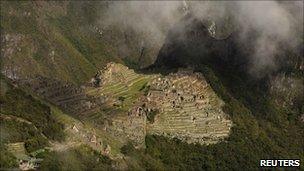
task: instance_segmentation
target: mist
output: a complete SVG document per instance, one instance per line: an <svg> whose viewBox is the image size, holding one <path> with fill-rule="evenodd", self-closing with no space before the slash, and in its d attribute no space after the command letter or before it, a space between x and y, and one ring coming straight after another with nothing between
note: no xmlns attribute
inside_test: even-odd
<svg viewBox="0 0 304 171"><path fill-rule="evenodd" d="M126 30L127 29L132 29L136 33L145 35L145 40L146 44L153 45L157 44L161 45L163 44L168 31L171 27L181 19L182 15L180 7L181 7L181 1L122 1L124 2L115 1L110 4L108 9L105 13L105 20L101 21L102 25L106 27L110 25L115 25Z"/></svg>
<svg viewBox="0 0 304 171"><path fill-rule="evenodd" d="M126 1L122 2L111 2L106 12L106 19L102 22L104 26L117 25L125 29L131 29L138 33L145 33L145 41L146 46L162 45L170 28L174 27L186 14L190 13L198 19L203 21L207 20L215 22L215 27L220 27L223 22L231 22L231 20L227 21L227 16L233 17L233 23L234 27L239 33L238 41L241 43L246 42L250 39L253 43L252 49L249 57L250 61L248 72L257 77L258 77L270 71L275 70L279 67L276 61L280 56L282 46L293 49L298 47L303 41L303 1L288 1L284 2L272 1L217 1L213 2L209 1ZM254 37L249 36L254 32L256 33Z"/></svg>

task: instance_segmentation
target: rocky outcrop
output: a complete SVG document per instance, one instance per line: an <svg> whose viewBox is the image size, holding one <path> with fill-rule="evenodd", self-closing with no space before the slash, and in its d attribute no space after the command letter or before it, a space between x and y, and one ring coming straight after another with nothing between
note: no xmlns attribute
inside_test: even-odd
<svg viewBox="0 0 304 171"><path fill-rule="evenodd" d="M283 106L285 108L291 108L295 107L300 106L303 104L304 100L303 93L304 95L304 90L303 79L299 77L293 76L289 76L285 74L279 74L270 78L270 93L271 97L273 97L275 104L279 106Z"/></svg>

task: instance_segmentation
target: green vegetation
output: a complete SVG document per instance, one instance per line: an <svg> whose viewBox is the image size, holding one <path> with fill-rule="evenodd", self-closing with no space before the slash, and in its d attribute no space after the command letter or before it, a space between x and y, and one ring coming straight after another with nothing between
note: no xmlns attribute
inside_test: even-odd
<svg viewBox="0 0 304 171"><path fill-rule="evenodd" d="M32 152L37 150L40 149L41 149L47 145L48 145L48 141L45 139L43 139L39 137L36 137L26 140L25 145L25 147L28 152Z"/></svg>
<svg viewBox="0 0 304 171"><path fill-rule="evenodd" d="M135 149L132 143L128 143L121 148L121 152L128 157L127 160L127 165L129 170L164 170L164 166L160 160L155 159L148 154L145 150Z"/></svg>
<svg viewBox="0 0 304 171"><path fill-rule="evenodd" d="M96 71L111 61L123 63L133 68L138 68L140 53L139 51L143 36L130 31L127 33L118 26L108 26L103 20L106 16L105 12L109 2L103 2L97 1L93 2L82 2L78 1L61 3L62 2L39 3L27 1L18 3L11 1L1 1L1 32L4 36L8 36L8 41L6 49L20 49L12 53L10 58L1 58L3 66L18 66L17 74L23 77L33 77L40 75L74 83L78 85L81 85L93 77ZM144 57L149 58L150 53Z"/></svg>
<svg viewBox="0 0 304 171"><path fill-rule="evenodd" d="M20 124L24 125L28 125L35 128L32 129L37 129L37 131L43 134L48 138L52 140L59 140L57 141L63 140L64 136L62 131L63 125L59 123L55 120L51 114L49 107L43 104L38 100L34 99L32 96L17 88L10 86L10 90L7 90L5 94L1 95L1 115L12 118Z"/></svg>
<svg viewBox="0 0 304 171"><path fill-rule="evenodd" d="M29 152L42 148L47 145L48 145L48 140L43 136L42 135L40 131L36 129L33 125L30 125L26 123L19 122L15 120L9 120L1 119L1 136L3 143L26 142L25 143L25 147Z"/></svg>
<svg viewBox="0 0 304 171"><path fill-rule="evenodd" d="M112 110L121 109L121 111L127 111L131 108L141 95L147 92L149 87L147 85L148 82L154 78L150 75L145 75L134 72L132 69L128 69L127 67L116 63L111 66L113 70L120 70L111 74L114 75L107 80L102 80L106 83L101 87L87 90L87 94L93 96L107 95L119 101L119 103L113 104L114 108L108 110L104 108L104 112L108 113ZM107 77L105 74L103 77Z"/></svg>
<svg viewBox="0 0 304 171"><path fill-rule="evenodd" d="M3 66L9 66L23 64L19 69L18 74L24 77L33 77L36 75L42 75L48 77L53 77L62 80L71 82L79 85L89 80L94 74L96 70L111 61L124 62L116 57L119 56L116 48L105 40L101 39L97 32L92 28L98 25L97 19L99 19L99 9L104 8L104 3L99 2L81 3L83 2L65 3L60 4L56 2L39 5L34 2L22 2L18 3L6 1L1 1L2 10L1 11L1 34L8 35L9 41L15 43L8 43L6 48L11 48L15 49L20 48L20 51L15 51L11 54L12 58L1 58Z"/></svg>
<svg viewBox="0 0 304 171"><path fill-rule="evenodd" d="M83 146L76 147L63 152L50 152L45 156L44 160L41 165L41 170L107 170L111 169L112 161L112 160L105 156L104 156L93 150L90 147L82 145Z"/></svg>
<svg viewBox="0 0 304 171"><path fill-rule="evenodd" d="M8 151L6 146L5 145L1 140L0 142L0 167L1 169L8 168L13 168L17 167L17 165L16 158Z"/></svg>
<svg viewBox="0 0 304 171"><path fill-rule="evenodd" d="M133 60L135 59L124 58L123 60L125 64L131 68L135 69L139 69L138 63L135 61Z"/></svg>
<svg viewBox="0 0 304 171"><path fill-rule="evenodd" d="M159 136L146 136L147 153L154 158L163 162L166 169L181 170L239 170L239 168L246 168L246 170L259 169L259 159L275 159L296 158L304 161L304 144L303 140L304 134L304 128L300 121L294 118L293 122L288 121L287 113L283 111L271 102L271 97L262 94L266 92L260 87L254 87L258 84L250 84L239 75L227 72L231 76L217 74L211 69L207 67L201 67L202 71L212 87L225 102L225 110L230 116L234 124L231 134L225 141L213 145L205 146L184 143L178 140L172 140Z"/></svg>
<svg viewBox="0 0 304 171"><path fill-rule="evenodd" d="M10 82L1 77L1 89L0 104L1 110L0 114L1 128L0 126L1 134L1 152L1 158L0 162L1 164L1 168L12 168L16 166L16 159L12 156L18 154L12 154L8 152L5 146L7 144L20 142L24 142L24 146L27 152L32 152L45 147L49 145L48 140L54 140L59 141L64 140L63 125L57 122L53 117L50 112L50 108L36 99L31 96L18 88L14 87Z"/></svg>
<svg viewBox="0 0 304 171"><path fill-rule="evenodd" d="M124 102L125 98L126 97L120 96L118 98L119 101Z"/></svg>

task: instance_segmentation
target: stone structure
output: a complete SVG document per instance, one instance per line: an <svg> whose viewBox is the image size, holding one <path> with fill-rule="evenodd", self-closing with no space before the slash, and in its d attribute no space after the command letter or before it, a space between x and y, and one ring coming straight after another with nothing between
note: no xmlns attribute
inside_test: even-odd
<svg viewBox="0 0 304 171"><path fill-rule="evenodd" d="M150 134L163 135L171 138L175 137L189 143L198 143L205 144L214 143L228 136L232 124L228 117L221 109L224 104L222 100L218 98L201 73L194 73L190 70L183 70L164 76L154 74L150 75L139 74L123 65L114 63L109 63L105 68L97 73L92 80L91 83L79 88L73 85L43 77L38 77L34 80L23 81L24 85L31 88L35 93L41 96L70 114L78 116L81 120L90 122L99 128L123 143L131 142L138 148L145 146L145 135ZM94 133L84 133L79 125L74 125L70 128L73 133L81 135L82 139L96 149L103 151L104 146L102 140ZM151 119L152 114L154 118L154 122L147 121L148 115Z"/></svg>
<svg viewBox="0 0 304 171"><path fill-rule="evenodd" d="M154 75L145 75L136 73L131 69L120 64L110 63L97 75L101 83L99 87L93 86L87 88L87 94L95 96L105 96L107 100L105 102L110 111L104 124L104 130L116 137L124 142L131 141L137 147L144 147L146 133L152 134L163 135L171 138L175 137L180 139L189 143L196 143L207 144L214 143L228 136L232 123L222 109L224 102L219 98L208 84L202 74L198 73L194 73L190 70L181 70L176 73L170 74L168 76ZM156 114L153 124L147 121L147 115ZM145 87L149 87L145 93L140 91ZM94 116L95 120L100 117Z"/></svg>
<svg viewBox="0 0 304 171"><path fill-rule="evenodd" d="M190 143L196 143L207 144L214 143L228 136L231 128L232 124L228 117L222 110L224 103L221 99L219 99L215 93L200 73L194 73L191 71L184 70L164 77L160 77L152 81L150 85L150 90L147 96L145 104L147 111L155 110L159 111L155 118L154 123L148 124L147 133L167 136L172 138L174 137Z"/></svg>
<svg viewBox="0 0 304 171"><path fill-rule="evenodd" d="M144 147L145 142L146 128L146 114L141 107L138 106L140 101L139 99L143 94L139 89L146 83L150 80L150 76L145 76L145 75L136 73L135 71L121 64L113 63L109 63L100 71L96 75L93 80L100 80L99 85L93 84L86 88L86 93L92 96L99 97L106 97L105 105L103 106L107 111L103 113L97 113L90 118L94 118L94 122L99 119L103 119L103 130L104 130L123 142L131 141L137 147Z"/></svg>
<svg viewBox="0 0 304 171"><path fill-rule="evenodd" d="M127 112L127 116L125 113L113 117L111 125L108 127L107 131L111 133L116 137L119 137L126 141L126 142L131 140L134 146L138 148L143 147L145 146L146 126L146 114L144 110L140 107L133 107Z"/></svg>

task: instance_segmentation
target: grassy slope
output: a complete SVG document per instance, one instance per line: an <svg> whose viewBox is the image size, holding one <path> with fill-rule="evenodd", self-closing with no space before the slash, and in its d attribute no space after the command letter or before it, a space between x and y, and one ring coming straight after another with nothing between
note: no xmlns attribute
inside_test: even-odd
<svg viewBox="0 0 304 171"><path fill-rule="evenodd" d="M230 114L234 124L230 137L224 142L209 146L189 145L181 142L177 140L171 141L163 137L153 136L146 137L147 148L146 152L155 158L160 160L166 165L167 169L181 169L186 170L190 169L199 170L205 169L212 170L220 170L233 169L238 170L239 168L254 169L259 169L259 159L279 159L294 158L304 160L304 143L303 139L304 135L304 126L295 118L288 118L286 109L282 109L272 103L270 97L263 94L265 92L257 85L251 85L246 81L235 74L229 72L230 76L225 75L218 73L214 73L209 67L203 67L201 70L213 88L226 103L225 111ZM230 75L235 75L232 79ZM238 94L233 93L237 90Z"/></svg>
<svg viewBox="0 0 304 171"><path fill-rule="evenodd" d="M63 129L63 125L56 121L50 112L50 108L28 94L18 88L15 88L10 82L6 80L1 77L1 94L0 98L1 110L0 114L1 118L1 147L6 143L25 142L25 147L27 152L31 152L47 146L49 140L55 140L60 141L64 139ZM1 148L1 166L2 167L6 168L8 163L14 163L14 160L8 157L2 157L2 154L8 153L5 148Z"/></svg>
<svg viewBox="0 0 304 171"><path fill-rule="evenodd" d="M4 8L2 8L1 13L2 20L1 25L1 33L20 34L26 36L25 40L20 42L19 47L21 47L21 51L14 53L10 59L3 59L3 65L15 64L16 66L20 66L20 63L23 63L20 73L24 73L23 78L27 75L32 76L36 74L51 76L71 81L76 82L81 81L80 77L89 77L90 74L93 74L93 70L87 67L91 65L81 57L68 41L64 38L62 34L55 29L54 27L44 20L39 18L43 16L38 11L34 9L34 4L27 2L16 3L8 2L1 2ZM50 54L53 49L55 52L54 63L50 59ZM30 12L32 16L28 17L23 15L24 12ZM80 63L82 66L81 70L77 72L70 72L80 67ZM10 11L14 11L13 15L8 14ZM61 62L55 59L61 57ZM25 63L21 62L25 60Z"/></svg>
<svg viewBox="0 0 304 171"><path fill-rule="evenodd" d="M0 98L1 110L0 115L1 127L1 136L0 147L1 153L0 168L13 168L17 166L16 159L13 154L8 151L6 145L7 143L25 142L26 151L28 155L32 152L50 146L50 141L54 142L57 141L64 143L77 138L77 136L64 132L64 127L69 128L75 125L83 124L81 122L65 114L57 108L47 103L41 101L26 93L18 88L14 87L8 80L1 78L1 94ZM96 169L109 169L112 161L108 158L99 154L90 147L81 139L78 139L79 143L84 145L73 147L64 152L59 152L55 151L51 152L47 151L41 156L44 160L42 163L42 169L51 170L55 168L62 169L70 168L74 162L79 163L71 168L78 170L82 170L85 168L90 168L93 164ZM115 138L97 131L91 126L88 124L84 124L83 129L90 132L95 132L95 134L102 137L104 143L111 145L111 155L119 155L121 145ZM62 156L66 156L63 159Z"/></svg>
<svg viewBox="0 0 304 171"><path fill-rule="evenodd" d="M52 152L48 154L45 158L43 163L42 164L40 169L43 170L97 170L109 170L111 169L111 165L113 161L107 157L104 156L95 151L93 151L90 147L83 145L76 148L72 148L67 150L68 151L60 152Z"/></svg>
<svg viewBox="0 0 304 171"><path fill-rule="evenodd" d="M17 88L15 88L9 83L5 85L9 88L5 93L1 94L1 114L5 116L10 116L24 120L24 122L20 121L20 123L24 124L33 125L42 133L49 139L58 140L62 140L64 136L60 133L63 126L55 121L52 115L51 116L50 108L39 101L35 99L30 95ZM25 122L31 122L29 124Z"/></svg>
<svg viewBox="0 0 304 171"><path fill-rule="evenodd" d="M144 35L135 35L135 33L129 30L124 30L117 26L112 25L106 27L103 21L104 13L108 2L83 2L79 1L71 2L27 2L1 1L1 31L3 38L8 34L15 36L22 36L16 47L9 45L14 49L20 48L20 51L15 50L10 57L3 58L0 65L18 68L17 72L22 78L33 77L38 74L48 77L53 77L80 85L88 81L95 73L99 69L110 61L124 63L135 68L139 66L138 62L140 53L139 48ZM100 30L104 31L102 35L98 34Z"/></svg>
<svg viewBox="0 0 304 171"><path fill-rule="evenodd" d="M13 53L10 58L5 58L1 61L3 66L15 66L19 70L18 74L24 78L29 76L33 77L37 74L43 75L49 77L53 77L78 84L82 84L90 79L95 74L96 70L111 60L112 61L123 62L118 57L116 48L105 40L101 39L97 33L93 29L97 21L99 13L97 9L102 9L103 3L94 2L85 4L81 4L81 2L69 3L54 2L52 3L44 3L40 6L33 2L15 2L1 1L1 31L3 34L18 35L24 36L16 46L22 49ZM29 12L30 16L25 15ZM91 17L91 20L86 19Z"/></svg>

